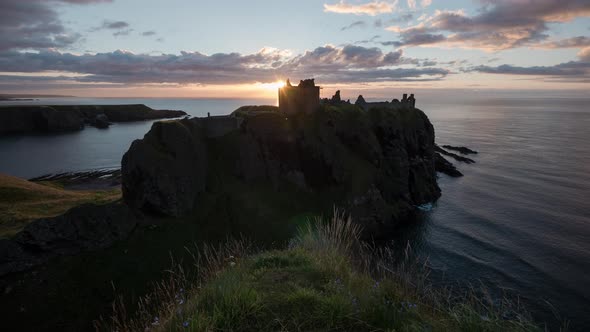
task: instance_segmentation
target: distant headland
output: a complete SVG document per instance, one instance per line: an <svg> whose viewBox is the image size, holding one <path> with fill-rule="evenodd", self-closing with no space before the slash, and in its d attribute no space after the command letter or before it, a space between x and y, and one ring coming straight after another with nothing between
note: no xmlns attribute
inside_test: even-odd
<svg viewBox="0 0 590 332"><path fill-rule="evenodd" d="M71 98L76 96L66 95L43 94L0 94L0 101L26 101L37 100L40 98Z"/></svg>
<svg viewBox="0 0 590 332"><path fill-rule="evenodd" d="M27 106L8 106L0 107L0 135L31 133L51 133L81 130L86 125L102 128L106 128L113 122L126 122L181 117L186 115L185 111L169 110L155 110L143 104L136 105L59 105L47 106L43 105Z"/></svg>

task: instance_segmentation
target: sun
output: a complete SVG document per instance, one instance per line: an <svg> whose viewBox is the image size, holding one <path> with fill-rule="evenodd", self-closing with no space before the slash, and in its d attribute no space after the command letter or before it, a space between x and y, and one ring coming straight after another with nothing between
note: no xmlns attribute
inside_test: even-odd
<svg viewBox="0 0 590 332"><path fill-rule="evenodd" d="M260 85L263 89L268 90L276 91L276 90L285 86L285 82L280 80L278 81L267 83L261 83Z"/></svg>

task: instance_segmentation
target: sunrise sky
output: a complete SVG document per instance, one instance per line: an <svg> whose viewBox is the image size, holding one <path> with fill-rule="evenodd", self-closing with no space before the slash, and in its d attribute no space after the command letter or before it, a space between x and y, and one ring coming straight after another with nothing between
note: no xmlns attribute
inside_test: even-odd
<svg viewBox="0 0 590 332"><path fill-rule="evenodd" d="M269 1L123 0L0 0L0 93L34 93L113 97L267 97L276 95L277 84L288 77L296 82L300 79L315 77L317 82L329 89L339 87L362 91L367 95L376 95L383 89L409 87L413 89L555 89L584 90L590 87L590 0L484 0L474 1L410 0L406 1L326 0Z"/></svg>

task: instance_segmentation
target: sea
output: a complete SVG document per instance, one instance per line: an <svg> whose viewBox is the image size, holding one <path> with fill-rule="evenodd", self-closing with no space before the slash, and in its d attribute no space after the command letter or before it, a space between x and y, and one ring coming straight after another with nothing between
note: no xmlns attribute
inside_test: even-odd
<svg viewBox="0 0 590 332"><path fill-rule="evenodd" d="M490 288L495 295L500 291L519 299L538 321L549 321L553 330L569 321L569 329L575 331L590 331L590 94L586 92L564 91L489 91L475 90L426 90L416 92L417 106L425 112L435 127L437 143L469 147L480 152L470 157L477 163L467 164L452 161L464 175L458 179L439 174L442 196L429 211L421 212L418 220L392 236L392 241L411 245L412 253L426 258L436 283ZM82 131L53 135L26 135L0 137L0 173L27 178L53 173L120 167L121 158L133 140L141 138L151 127L152 121L115 124L104 130L88 127ZM276 99L116 99L52 98L29 101L2 101L0 105L20 104L145 104L156 109L182 109L192 116L220 115L227 114L243 105L276 104Z"/></svg>

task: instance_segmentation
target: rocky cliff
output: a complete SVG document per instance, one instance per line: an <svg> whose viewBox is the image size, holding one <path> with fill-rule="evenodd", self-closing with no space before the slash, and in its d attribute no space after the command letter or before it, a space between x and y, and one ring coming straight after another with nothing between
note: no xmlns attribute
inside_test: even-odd
<svg viewBox="0 0 590 332"><path fill-rule="evenodd" d="M135 227L138 219L125 205L118 203L111 203L104 205L87 204L72 208L64 214L56 217L38 219L30 223L20 232L10 239L0 239L0 276L11 273L25 270L33 266L44 263L57 256L77 254L84 251L102 249L107 248L117 241L127 238Z"/></svg>
<svg viewBox="0 0 590 332"><path fill-rule="evenodd" d="M86 124L102 128L108 127L111 122L123 122L181 117L187 114L183 111L163 110L155 110L143 105L61 105L57 106L10 106L0 107L0 135L37 132L56 132L80 130Z"/></svg>
<svg viewBox="0 0 590 332"><path fill-rule="evenodd" d="M55 257L104 248L127 237L147 214L156 217L179 217L186 221L199 223L197 227L225 233L232 229L250 229L256 233L292 235L293 222L312 216L331 213L334 206L345 209L360 223L368 236L379 237L409 216L416 206L436 200L441 194L436 179L436 164L445 160L436 151L433 126L422 111L412 108L376 108L366 111L353 105L323 106L318 112L287 117L272 106L244 106L229 116L185 119L155 122L143 139L134 141L122 161L122 188L125 204L81 205L60 216L33 221L22 231L10 239L0 239L0 275L27 269Z"/></svg>
<svg viewBox="0 0 590 332"><path fill-rule="evenodd" d="M397 109L374 108L367 112L353 105L344 107L326 106L312 114L299 114L287 118L274 107L243 107L227 118L235 120L235 128L226 127L225 135L208 135L216 121L209 118L197 118L155 123L142 140L136 140L122 159L122 180L124 200L130 207L152 213L180 217L215 208L230 211L244 211L253 209L252 205L267 206L253 215L260 218L291 217L275 210L282 206L297 205L299 210L291 213L328 211L335 205L346 209L363 225L368 234L375 236L381 230L392 227L402 220L418 205L436 200L441 195L436 180L434 130L426 115L418 109L402 107ZM243 213L234 212L231 218L240 219ZM306 206L298 203L296 197L309 202ZM265 205L265 200L272 200L273 204Z"/></svg>

